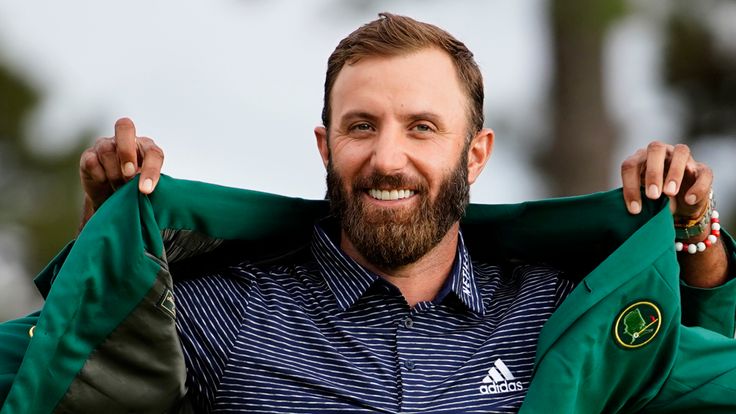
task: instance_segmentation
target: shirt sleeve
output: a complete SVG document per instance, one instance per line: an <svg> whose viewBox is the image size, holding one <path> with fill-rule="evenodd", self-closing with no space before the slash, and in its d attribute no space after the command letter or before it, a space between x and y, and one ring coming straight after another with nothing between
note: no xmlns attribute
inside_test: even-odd
<svg viewBox="0 0 736 414"><path fill-rule="evenodd" d="M216 393L234 343L238 334L247 303L247 286L239 279L218 275L212 275L199 278L175 282L174 289L177 306L177 318L176 323L183 351L187 372L188 397L198 412L208 412L213 409Z"/></svg>
<svg viewBox="0 0 736 414"><path fill-rule="evenodd" d="M732 338L736 330L736 244L731 236L722 230L721 239L726 249L729 261L729 282L715 288L701 288L690 286L681 280L682 321L685 326L699 326Z"/></svg>

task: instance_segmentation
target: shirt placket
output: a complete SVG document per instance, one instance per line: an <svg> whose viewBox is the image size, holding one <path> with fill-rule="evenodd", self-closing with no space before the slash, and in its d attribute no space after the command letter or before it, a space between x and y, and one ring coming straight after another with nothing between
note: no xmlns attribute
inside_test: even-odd
<svg viewBox="0 0 736 414"><path fill-rule="evenodd" d="M398 365L399 403L400 412L413 412L421 409L422 392L426 387L426 379L422 378L432 370L425 361L431 353L430 344L431 340L424 335L420 335L417 330L417 324L421 321L425 330L427 325L426 321L436 305L428 302L423 302L406 312L397 322L396 344Z"/></svg>

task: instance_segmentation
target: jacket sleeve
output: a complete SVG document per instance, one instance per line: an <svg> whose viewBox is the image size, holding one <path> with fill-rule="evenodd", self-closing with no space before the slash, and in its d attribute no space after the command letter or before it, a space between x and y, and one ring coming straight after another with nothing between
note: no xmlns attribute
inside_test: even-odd
<svg viewBox="0 0 736 414"><path fill-rule="evenodd" d="M1 409L9 392L22 361L31 339L30 329L36 325L41 311L37 311L25 317L0 323L0 407ZM39 274L34 280L41 294L45 298L52 282L65 260L73 244L71 241Z"/></svg>
<svg viewBox="0 0 736 414"><path fill-rule="evenodd" d="M681 327L678 352L674 365L662 389L644 410L648 413L708 413L715 414L736 412L736 340L719 335L711 331L697 327Z"/></svg>
<svg viewBox="0 0 736 414"><path fill-rule="evenodd" d="M30 341L30 331L37 321L40 312L36 312L25 317L0 323L0 406L1 408L13 382L23 359L26 350Z"/></svg>
<svg viewBox="0 0 736 414"><path fill-rule="evenodd" d="M699 326L732 338L736 331L736 244L731 236L724 231L721 238L727 251L729 262L729 281L721 286L711 289L692 287L681 281L682 319L683 324L687 326Z"/></svg>

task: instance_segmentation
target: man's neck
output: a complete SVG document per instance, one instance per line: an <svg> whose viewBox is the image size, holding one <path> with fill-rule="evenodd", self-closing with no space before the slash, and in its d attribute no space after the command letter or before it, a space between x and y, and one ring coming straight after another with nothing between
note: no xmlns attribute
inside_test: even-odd
<svg viewBox="0 0 736 414"><path fill-rule="evenodd" d="M459 223L455 223L436 246L415 262L396 269L384 270L371 263L361 255L343 232L341 236L340 246L345 253L358 263L396 286L401 292L410 307L414 307L417 303L434 300L450 274L457 252Z"/></svg>

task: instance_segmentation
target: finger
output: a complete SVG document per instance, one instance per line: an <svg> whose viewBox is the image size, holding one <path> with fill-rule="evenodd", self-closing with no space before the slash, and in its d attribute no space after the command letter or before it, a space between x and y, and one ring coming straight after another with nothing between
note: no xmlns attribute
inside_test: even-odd
<svg viewBox="0 0 736 414"><path fill-rule="evenodd" d="M164 151L154 143L154 141L146 137L141 137L138 141L139 151L142 157L141 177L139 183L139 190L145 194L150 194L155 188L160 178L160 174L164 159Z"/></svg>
<svg viewBox="0 0 736 414"><path fill-rule="evenodd" d="M621 166L621 172L624 198L628 211L632 214L638 214L641 210L641 199L640 195L641 179L641 171L646 161L646 150L640 149L624 161Z"/></svg>
<svg viewBox="0 0 736 414"><path fill-rule="evenodd" d="M647 156L646 167L644 175L646 196L651 199L657 199L660 197L664 178L665 161L668 151L668 145L658 141L654 141L647 146Z"/></svg>
<svg viewBox="0 0 736 414"><path fill-rule="evenodd" d="M664 188L664 193L669 196L674 196L679 192L688 161L691 160L691 153L688 145L678 144L673 149L671 158L669 163L669 167L665 181Z"/></svg>
<svg viewBox="0 0 736 414"><path fill-rule="evenodd" d="M117 153L116 145L112 138L101 138L103 139L98 139L93 149L94 150L101 165L105 172L106 179L114 189L121 186L126 182L122 174L120 163Z"/></svg>
<svg viewBox="0 0 736 414"><path fill-rule="evenodd" d="M84 151L80 159L80 177L83 189L92 202L95 210L101 205L103 201L109 197L113 190L106 176L104 169L100 163L96 153L92 147Z"/></svg>
<svg viewBox="0 0 736 414"><path fill-rule="evenodd" d="M713 172L707 165L700 163L696 163L696 177L695 181L685 195L685 202L690 205L693 206L703 202L708 199L709 194L713 181Z"/></svg>
<svg viewBox="0 0 736 414"><path fill-rule="evenodd" d="M123 172L123 176L128 179L135 175L138 168L137 157L136 132L134 123L128 118L119 118L115 124L115 142L117 149L117 156L120 163L118 168Z"/></svg>
<svg viewBox="0 0 736 414"><path fill-rule="evenodd" d="M107 183L107 180L104 169L100 163L96 153L94 147L86 150L82 153L80 160L80 177L83 181L83 183L89 183L93 185L98 185Z"/></svg>

